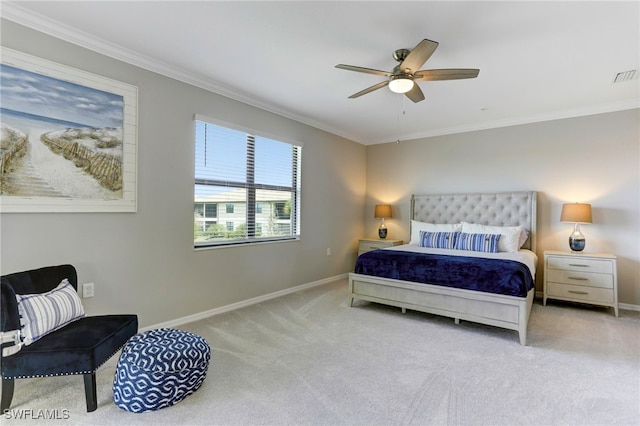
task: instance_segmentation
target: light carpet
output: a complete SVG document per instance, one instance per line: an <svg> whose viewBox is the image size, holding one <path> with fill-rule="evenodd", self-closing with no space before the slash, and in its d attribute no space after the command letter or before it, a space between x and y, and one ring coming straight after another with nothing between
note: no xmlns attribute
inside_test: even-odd
<svg viewBox="0 0 640 426"><path fill-rule="evenodd" d="M640 425L640 312L622 311L619 319L610 310L550 302L545 308L537 300L533 307L528 328L528 346L521 346L516 332L462 321L458 326L451 319L410 311L403 315L399 309L363 302L347 307L347 280L341 280L179 327L205 337L212 349L212 359L204 386L176 406L138 415L121 410L113 404L112 385L118 353L98 371L98 410L86 414L82 376L17 380L11 411L2 414L2 425L31 424L136 425L140 424L233 425Z"/></svg>

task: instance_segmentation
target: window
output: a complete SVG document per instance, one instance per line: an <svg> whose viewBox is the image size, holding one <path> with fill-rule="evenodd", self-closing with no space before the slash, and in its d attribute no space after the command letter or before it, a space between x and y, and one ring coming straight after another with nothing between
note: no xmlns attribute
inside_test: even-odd
<svg viewBox="0 0 640 426"><path fill-rule="evenodd" d="M217 204L213 203L195 203L194 218L194 233L198 233L204 235L210 235L215 232L217 221Z"/></svg>
<svg viewBox="0 0 640 426"><path fill-rule="evenodd" d="M297 239L300 233L300 206L301 146L268 138L255 134L221 126L201 117L196 117L195 130L194 236L194 244L196 248L204 247Z"/></svg>
<svg viewBox="0 0 640 426"><path fill-rule="evenodd" d="M290 215L290 204L286 202L278 202L274 203L274 209L275 209L274 213L277 218L284 219L289 219Z"/></svg>

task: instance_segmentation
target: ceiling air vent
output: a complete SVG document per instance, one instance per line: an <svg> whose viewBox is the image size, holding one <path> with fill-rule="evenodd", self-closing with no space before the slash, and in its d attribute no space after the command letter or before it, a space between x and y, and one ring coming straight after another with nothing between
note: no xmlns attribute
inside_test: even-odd
<svg viewBox="0 0 640 426"><path fill-rule="evenodd" d="M620 72L616 74L614 78L613 83L620 83L624 82L638 79L640 75L640 70L629 70L631 71Z"/></svg>

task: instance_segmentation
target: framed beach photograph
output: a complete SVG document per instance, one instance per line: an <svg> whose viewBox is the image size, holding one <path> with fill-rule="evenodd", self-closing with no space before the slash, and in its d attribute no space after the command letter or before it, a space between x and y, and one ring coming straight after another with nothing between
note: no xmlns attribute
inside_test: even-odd
<svg viewBox="0 0 640 426"><path fill-rule="evenodd" d="M0 213L45 212L135 212L137 208L137 87L125 83L49 61L0 46L0 120L1 124L0 157Z"/></svg>

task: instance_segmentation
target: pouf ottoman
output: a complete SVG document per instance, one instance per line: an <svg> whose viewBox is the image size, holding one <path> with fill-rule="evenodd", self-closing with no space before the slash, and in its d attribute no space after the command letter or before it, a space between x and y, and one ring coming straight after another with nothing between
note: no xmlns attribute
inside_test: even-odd
<svg viewBox="0 0 640 426"><path fill-rule="evenodd" d="M197 390L205 379L211 355L210 347L204 338L193 333L169 328L161 328L137 334L130 338L123 348L116 369L113 387L114 402L118 407L127 411L137 413L156 410L176 404Z"/></svg>

